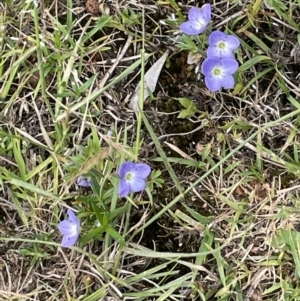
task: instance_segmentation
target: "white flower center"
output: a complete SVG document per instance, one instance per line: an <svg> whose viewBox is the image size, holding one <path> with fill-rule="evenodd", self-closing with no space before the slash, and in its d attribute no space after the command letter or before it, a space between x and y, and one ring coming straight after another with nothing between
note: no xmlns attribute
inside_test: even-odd
<svg viewBox="0 0 300 301"><path fill-rule="evenodd" d="M132 180L133 176L132 172L127 172L125 176L126 181L130 182Z"/></svg>
<svg viewBox="0 0 300 301"><path fill-rule="evenodd" d="M70 227L72 234L72 236L78 235L77 234L79 230L76 223L72 222L71 223L71 227Z"/></svg>
<svg viewBox="0 0 300 301"><path fill-rule="evenodd" d="M217 78L222 78L223 76L223 71L221 67L222 66L218 66L214 67L211 73L212 77Z"/></svg>
<svg viewBox="0 0 300 301"><path fill-rule="evenodd" d="M199 18L197 21L197 26L199 29L203 28L206 24L206 22L204 18Z"/></svg>
<svg viewBox="0 0 300 301"><path fill-rule="evenodd" d="M217 46L220 50L224 50L227 46L225 41L220 41L217 45Z"/></svg>

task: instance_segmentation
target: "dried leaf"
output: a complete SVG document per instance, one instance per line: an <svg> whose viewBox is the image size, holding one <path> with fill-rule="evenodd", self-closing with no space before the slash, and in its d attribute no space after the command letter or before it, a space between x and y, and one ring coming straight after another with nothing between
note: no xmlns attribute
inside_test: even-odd
<svg viewBox="0 0 300 301"><path fill-rule="evenodd" d="M144 79L145 83L144 86L145 88L144 93L144 97L143 102L149 95L148 89L152 92L155 90L158 79L163 66L169 53L169 50L166 50L166 51L160 59L152 65L152 66L145 74ZM141 87L141 83L139 83L132 97L130 102L129 107L135 111L139 111L140 91Z"/></svg>
<svg viewBox="0 0 300 301"><path fill-rule="evenodd" d="M201 60L202 56L200 53L195 53L191 51L188 53L187 64L191 65L192 64L199 64L200 62L200 58Z"/></svg>

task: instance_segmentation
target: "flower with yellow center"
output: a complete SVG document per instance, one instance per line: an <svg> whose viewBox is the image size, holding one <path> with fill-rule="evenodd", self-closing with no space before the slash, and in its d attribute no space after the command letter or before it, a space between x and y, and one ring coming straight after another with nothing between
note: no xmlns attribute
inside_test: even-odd
<svg viewBox="0 0 300 301"><path fill-rule="evenodd" d="M228 35L220 31L214 31L210 34L209 39L209 46L207 50L207 57L210 58L214 57L225 58L234 58L234 50L238 48L240 44L239 40L234 36L232 35Z"/></svg>
<svg viewBox="0 0 300 301"><path fill-rule="evenodd" d="M233 88L235 83L233 75L238 68L238 63L235 59L229 58L222 58L214 57L212 58L208 58L204 60L201 67L201 71L205 77L205 83L207 87L210 91L214 92L218 90L222 87L229 89Z"/></svg>

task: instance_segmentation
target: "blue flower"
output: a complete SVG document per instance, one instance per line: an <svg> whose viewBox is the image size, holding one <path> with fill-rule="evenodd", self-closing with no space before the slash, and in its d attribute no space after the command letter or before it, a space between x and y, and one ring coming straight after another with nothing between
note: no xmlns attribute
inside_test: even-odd
<svg viewBox="0 0 300 301"><path fill-rule="evenodd" d="M227 58L211 57L213 58L208 58L204 60L201 67L201 71L205 77L205 83L207 87L210 91L214 92L218 90L222 87L229 89L233 88L235 84L233 75L238 68L238 63L235 59Z"/></svg>
<svg viewBox="0 0 300 301"><path fill-rule="evenodd" d="M61 233L63 236L61 244L64 247L70 247L74 245L78 239L80 232L80 222L77 218L73 211L69 209L68 208L67 213L69 217L68 219L63 221L58 224L58 228Z"/></svg>
<svg viewBox="0 0 300 301"><path fill-rule="evenodd" d="M238 48L240 44L239 39L232 35L228 35L220 31L213 31L210 35L208 40L209 42L209 46L207 50L207 57L209 58L213 57L226 58L234 58L234 54L233 51Z"/></svg>
<svg viewBox="0 0 300 301"><path fill-rule="evenodd" d="M180 29L183 33L191 35L196 35L200 34L204 32L208 24L211 19L211 5L209 4L204 4L201 9L195 7L191 8L188 14L188 21L185 22L180 25Z"/></svg>
<svg viewBox="0 0 300 301"><path fill-rule="evenodd" d="M85 187L91 187L92 183L91 179L90 178L86 178L82 176L79 176L76 182L78 186Z"/></svg>
<svg viewBox="0 0 300 301"><path fill-rule="evenodd" d="M128 161L122 164L119 169L118 174L120 178L119 186L118 189L120 197L124 197L128 196L131 192L138 192L144 190L146 185L145 179L147 178L151 171L151 169L149 165L141 163L136 163Z"/></svg>

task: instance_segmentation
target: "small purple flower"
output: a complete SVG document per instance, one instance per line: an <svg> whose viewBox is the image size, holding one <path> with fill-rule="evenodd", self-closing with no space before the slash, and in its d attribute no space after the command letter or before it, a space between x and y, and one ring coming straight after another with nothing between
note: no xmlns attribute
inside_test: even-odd
<svg viewBox="0 0 300 301"><path fill-rule="evenodd" d="M201 9L194 7L189 10L188 17L189 22L188 20L180 25L180 29L183 33L191 35L196 35L200 34L204 32L208 24L211 19L211 5L209 4L204 4Z"/></svg>
<svg viewBox="0 0 300 301"><path fill-rule="evenodd" d="M85 187L91 187L92 183L91 179L90 178L86 178L82 176L79 176L76 182L78 186Z"/></svg>
<svg viewBox="0 0 300 301"><path fill-rule="evenodd" d="M209 42L209 46L207 50L207 56L208 58L212 57L227 58L234 58L234 54L233 51L238 48L240 44L239 39L232 35L228 35L220 31L213 31L210 35L208 40Z"/></svg>
<svg viewBox="0 0 300 301"><path fill-rule="evenodd" d="M63 236L61 244L64 247L70 247L74 245L78 239L80 231L80 222L77 218L73 211L69 208L67 211L69 217L68 219L63 221L58 224L58 228L61 233Z"/></svg>
<svg viewBox="0 0 300 301"><path fill-rule="evenodd" d="M232 76L238 68L238 62L234 59L229 58L225 58L211 57L213 58L208 58L204 60L201 67L201 71L205 77L205 83L207 87L210 91L214 92L218 90L222 87L228 89L233 88L235 83L234 81L234 77Z"/></svg>
<svg viewBox="0 0 300 301"><path fill-rule="evenodd" d="M136 163L128 161L122 164L119 169L118 174L120 178L119 187L118 189L120 197L124 197L128 196L131 192L137 192L141 191L145 188L146 184L145 179L147 178L151 171L151 169L149 165L141 163Z"/></svg>

